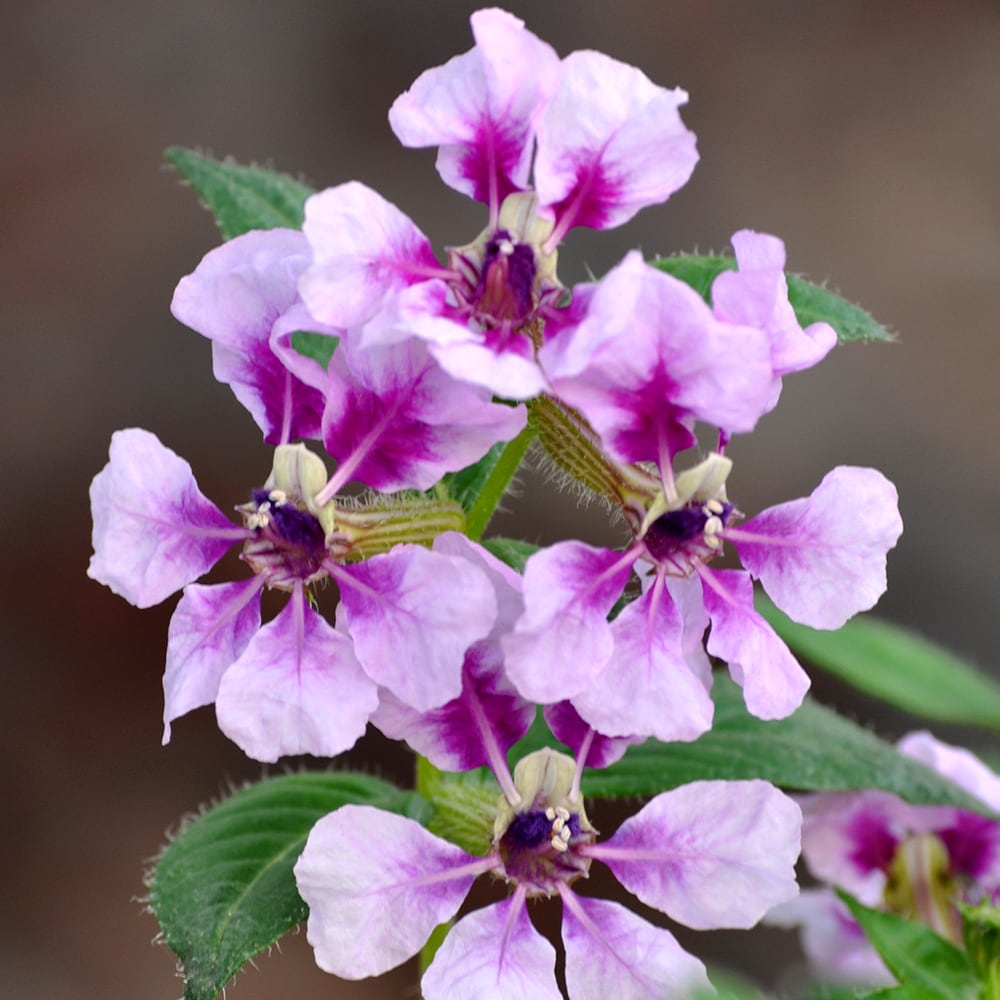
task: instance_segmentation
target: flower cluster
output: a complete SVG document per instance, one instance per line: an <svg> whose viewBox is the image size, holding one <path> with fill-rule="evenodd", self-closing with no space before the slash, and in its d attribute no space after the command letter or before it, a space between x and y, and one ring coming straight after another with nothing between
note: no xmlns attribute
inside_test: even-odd
<svg viewBox="0 0 1000 1000"><path fill-rule="evenodd" d="M392 105L389 122L404 145L438 147L437 169L446 184L486 205L487 226L473 242L449 248L443 264L415 224L371 189L352 181L308 198L302 230L251 231L210 252L175 291L173 315L211 341L215 376L230 386L275 452L272 466L240 499L236 524L199 491L190 467L146 430L126 429L113 436L109 463L93 482L94 551L89 574L141 608L183 591L170 624L165 676L164 741L178 716L214 702L220 728L250 756L269 762L288 754L336 755L351 747L371 723L448 772L489 766L502 792L481 856L470 855L411 821L369 807L345 806L316 825L295 872L311 911L309 937L322 967L352 978L380 973L416 953L435 925L453 918L476 876L488 873L511 887L506 899L457 923L423 979L425 996L558 996L552 946L532 929L525 902L536 895L561 897L568 992L577 998L613 995L682 997L707 982L703 967L669 936L617 905L580 896L569 888L599 860L647 904L692 927L749 926L793 894L801 814L793 802L766 782L701 782L662 793L602 843L587 817L579 787L584 767L604 767L643 739L692 741L712 727L711 655L725 662L755 716L780 719L800 705L809 679L752 603L755 578L793 620L830 630L875 603L885 588L885 560L902 530L894 487L875 470L839 466L810 495L745 518L728 493L731 436L749 432L778 401L783 375L815 365L837 341L825 322L802 329L788 300L783 243L747 230L734 235L735 267L714 279L710 305L691 287L631 253L601 280L566 288L557 276L557 248L573 227L612 228L677 191L696 164L695 138L678 116L687 94L655 85L638 70L591 51L560 57L507 12L486 9L472 15L473 49L424 74ZM473 465L527 429L565 472L618 507L632 538L620 552L570 540L536 551L519 574L465 534L465 511L451 497L444 477ZM524 757L510 773L505 755L533 721L538 707L573 758L548 750ZM235 544L250 575L236 583L196 583ZM282 611L262 625L259 597L266 588L289 595ZM716 450L695 458L697 424L711 428ZM317 595L329 583L337 590L333 621L321 612ZM744 568L717 568L728 542ZM302 348L303 331L326 345L326 355ZM304 443L322 442L335 471Z"/></svg>

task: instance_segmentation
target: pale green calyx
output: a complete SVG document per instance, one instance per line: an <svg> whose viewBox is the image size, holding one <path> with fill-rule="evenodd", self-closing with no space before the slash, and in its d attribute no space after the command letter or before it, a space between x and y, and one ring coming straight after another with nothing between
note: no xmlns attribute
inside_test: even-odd
<svg viewBox="0 0 1000 1000"><path fill-rule="evenodd" d="M648 509L642 524L640 535L644 535L650 525L663 515L671 511L678 510L690 503L701 504L716 501L723 503L727 501L725 485L733 465L732 460L718 453L712 453L701 463L677 475L674 481L676 497L668 501L663 491L659 491Z"/></svg>
<svg viewBox="0 0 1000 1000"><path fill-rule="evenodd" d="M322 460L299 442L293 445L281 445L276 447L272 471L265 485L266 489L279 491L315 516L328 536L334 528L335 507L332 502L319 507L315 502L315 496L326 484L328 477L326 468Z"/></svg>

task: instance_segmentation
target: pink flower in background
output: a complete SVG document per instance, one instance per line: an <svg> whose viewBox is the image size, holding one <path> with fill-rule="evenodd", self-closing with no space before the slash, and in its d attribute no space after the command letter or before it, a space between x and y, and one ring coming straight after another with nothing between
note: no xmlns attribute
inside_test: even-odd
<svg viewBox="0 0 1000 1000"><path fill-rule="evenodd" d="M962 940L958 903L1000 905L1000 822L958 808L913 806L888 793L874 790L851 793L827 793L803 797L803 857L812 875L825 884L845 889L869 907L883 908L925 923L961 948ZM895 982L843 904L830 889L814 889L768 915L768 923L801 928L803 948L817 974L827 981L863 985L880 985ZM899 751L951 780L995 811L1000 811L1000 777L967 750L940 742L927 732L913 732L899 741Z"/></svg>

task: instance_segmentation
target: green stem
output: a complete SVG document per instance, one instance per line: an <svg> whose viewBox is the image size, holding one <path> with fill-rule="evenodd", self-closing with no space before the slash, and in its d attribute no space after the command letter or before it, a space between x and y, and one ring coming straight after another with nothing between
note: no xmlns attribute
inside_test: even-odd
<svg viewBox="0 0 1000 1000"><path fill-rule="evenodd" d="M507 444L498 461L491 471L471 508L466 513L466 533L469 538L477 541L481 536L519 466L536 432L530 425Z"/></svg>

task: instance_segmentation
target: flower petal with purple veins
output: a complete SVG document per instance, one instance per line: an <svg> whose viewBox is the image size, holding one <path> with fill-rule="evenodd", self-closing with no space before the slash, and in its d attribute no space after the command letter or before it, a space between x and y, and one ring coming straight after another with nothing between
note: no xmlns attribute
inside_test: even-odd
<svg viewBox="0 0 1000 1000"><path fill-rule="evenodd" d="M526 409L494 403L488 391L457 382L440 369L422 342L411 340L389 347L357 348L349 342L342 343L331 361L328 376L327 403L323 418L323 437L329 453L350 470L338 469L337 479L358 480L379 491L431 488L446 472L457 471L479 460L495 443L515 437L526 424Z"/></svg>
<svg viewBox="0 0 1000 1000"><path fill-rule="evenodd" d="M712 624L707 646L708 653L727 662L732 678L742 687L747 710L760 719L775 719L787 717L799 707L810 685L810 679L784 642L755 610L753 603L753 585L748 573L732 570L704 570L703 577L705 606Z"/></svg>
<svg viewBox="0 0 1000 1000"><path fill-rule="evenodd" d="M133 428L115 432L111 439L109 464L93 479L90 490L93 519L93 553L87 573L139 608L151 607L208 571L235 541L247 538L246 530L235 526L198 490L190 465L146 430Z"/></svg>
<svg viewBox="0 0 1000 1000"><path fill-rule="evenodd" d="M682 640L684 625L679 612L662 584L654 584L645 594L628 605L611 624L615 651L609 662L584 691L573 699L573 704L582 717L602 734L620 737L653 737L664 742L695 740L711 728L714 706L709 693L710 685L692 672L683 654Z"/></svg>
<svg viewBox="0 0 1000 1000"><path fill-rule="evenodd" d="M368 676L418 711L430 711L460 696L462 688L462 668L469 646L490 634L497 616L497 601L491 582L484 572L465 559L430 551L409 543L357 564L337 568L335 573L357 655Z"/></svg>
<svg viewBox="0 0 1000 1000"><path fill-rule="evenodd" d="M530 998L534 1000L557 1000L561 997L555 978L556 953L551 944L532 927L522 896L514 896L464 916L449 932L421 981L421 991L426 1000L482 1000L512 998Z"/></svg>
<svg viewBox="0 0 1000 1000"><path fill-rule="evenodd" d="M382 692L378 709L370 720L389 738L403 740L416 752L429 759L434 766L445 771L465 771L505 759L506 751L526 734L535 718L536 705L521 698L504 674L502 652L496 639L476 642L467 650L463 671L463 688L460 696L442 707L423 713L411 708L387 691Z"/></svg>
<svg viewBox="0 0 1000 1000"><path fill-rule="evenodd" d="M453 918L476 877L495 863L492 859L477 859L425 830L415 821L371 807L347 805L324 817L314 826L294 870L299 893L310 908L307 935L320 967L345 979L358 979L382 974L417 954L436 926Z"/></svg>
<svg viewBox="0 0 1000 1000"><path fill-rule="evenodd" d="M543 713L547 724L554 737L569 748L578 760L587 740L586 767L598 769L609 766L622 758L630 746L644 741L642 737L611 738L598 733L580 715L569 700L545 706Z"/></svg>
<svg viewBox="0 0 1000 1000"><path fill-rule="evenodd" d="M303 233L285 229L245 233L208 253L193 273L180 280L170 306L175 317L213 342L213 372L218 380L229 385L261 429L268 444L286 443L293 439L318 437L323 401L320 393L294 376L271 346L272 329L281 315L298 304L297 282L312 258Z"/></svg>
<svg viewBox="0 0 1000 1000"><path fill-rule="evenodd" d="M502 639L508 673L518 690L526 697L541 703L555 702L574 697L586 688L611 657L614 646L607 615L624 588L631 573L633 557L571 541L558 543L531 556L524 571L524 591L525 611L513 632Z"/></svg>
<svg viewBox="0 0 1000 1000"><path fill-rule="evenodd" d="M766 781L697 781L658 795L634 816L630 817L606 843L589 848L587 854L607 864L622 884L643 901L694 929L752 928L770 908L798 894L794 868L800 849L801 812L797 803Z"/></svg>
<svg viewBox="0 0 1000 1000"><path fill-rule="evenodd" d="M164 698L164 725L163 744L169 743L172 721L192 710L216 701L222 675L242 654L260 626L260 602L258 596L263 586L262 579L254 577L243 581L212 586L192 584L186 587L169 624L165 674L163 678Z"/></svg>
<svg viewBox="0 0 1000 1000"><path fill-rule="evenodd" d="M406 147L439 146L437 169L446 185L490 206L493 213L509 193L526 188L533 149L532 120L556 88L560 63L553 49L524 28L523 21L502 10L489 9L475 12L470 19L477 46L468 52L424 73L395 101L388 115L391 128Z"/></svg>
<svg viewBox="0 0 1000 1000"><path fill-rule="evenodd" d="M359 182L352 181L315 194L306 201L303 229L313 253L313 262L299 281L299 291L310 313L329 326L347 328L362 325L379 311L391 295L440 272L441 268L427 239L406 215L371 189Z"/></svg>
<svg viewBox="0 0 1000 1000"><path fill-rule="evenodd" d="M903 532L895 487L875 469L840 466L829 472L810 496L769 508L724 536L734 544L744 566L755 576L780 609L797 622L821 629L837 629L858 612L870 609L886 589L886 556Z"/></svg>
<svg viewBox="0 0 1000 1000"><path fill-rule="evenodd" d="M613 996L617 1000L687 1000L703 991L709 996L712 991L703 963L683 949L669 931L654 926L636 914L617 903L575 895L568 891L563 894L564 906L562 933L566 954L566 978L569 995L575 1000L604 1000Z"/></svg>
<svg viewBox="0 0 1000 1000"><path fill-rule="evenodd" d="M699 419L737 434L752 430L770 395L772 376L768 343L763 331L718 322L702 298L688 285L649 266L635 250L597 284L590 296L584 320L575 329L567 327L539 351L539 360L558 398L581 411L599 434L607 449L621 461L652 461L664 464L675 454L694 443L692 426Z"/></svg>
<svg viewBox="0 0 1000 1000"><path fill-rule="evenodd" d="M280 756L307 754L331 758L351 748L365 730L368 721L377 704L377 688L358 664L349 637L332 627L308 606L300 588L277 617L260 629L241 656L222 677L215 705L220 729L253 759L274 763Z"/></svg>
<svg viewBox="0 0 1000 1000"><path fill-rule="evenodd" d="M558 91L537 119L538 152L533 172L543 216L556 219L557 233L575 225L605 230L625 223L644 207L661 203L687 182L698 159L695 136L682 123L677 109L687 102L687 94L681 89L668 90L652 83L641 71L595 51L572 52L563 62Z"/></svg>

